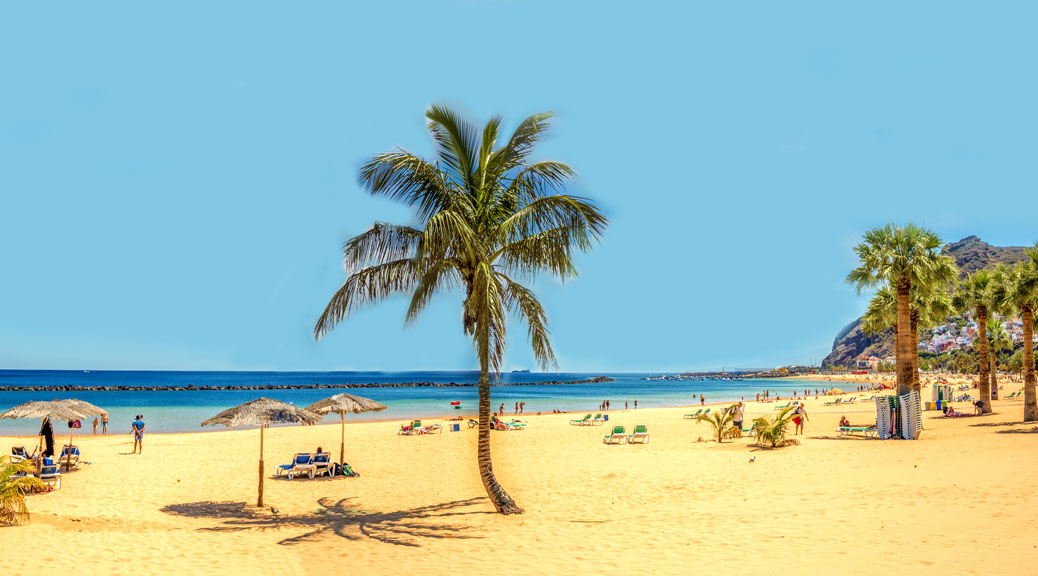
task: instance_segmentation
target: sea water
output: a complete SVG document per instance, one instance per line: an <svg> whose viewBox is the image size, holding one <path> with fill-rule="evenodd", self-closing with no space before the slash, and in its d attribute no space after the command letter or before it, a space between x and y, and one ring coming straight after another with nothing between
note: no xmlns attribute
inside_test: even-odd
<svg viewBox="0 0 1038 576"><path fill-rule="evenodd" d="M109 412L109 433L128 433L135 415L142 414L149 432L181 432L207 430L200 423L226 409L260 397L274 398L302 407L342 391L369 398L387 405L383 412L347 415L347 422L370 420L398 420L442 416L471 416L477 412L478 391L476 387L430 387L350 388L350 384L423 382L446 383L476 383L478 372L171 372L147 371L40 371L0 370L0 386L68 386L69 392L0 391L0 412L27 401L75 398L94 404ZM610 400L611 410L634 409L635 399L639 408L698 405L701 393L709 403L756 399L756 393L766 389L785 398L795 390L820 388L818 381L749 379L743 380L645 380L649 374L629 373L502 373L498 385L491 388L491 403L494 411L504 404L506 415L513 415L516 402L525 401L525 413L596 412L603 401ZM41 423L35 419L9 420L0 420L0 435L29 435L37 433ZM156 391L76 391L81 386L123 386L132 387L169 386L186 390ZM338 385L342 388L263 390L242 390L235 387L257 385L312 385ZM609 376L614 382L567 384L523 385L536 382L585 380L597 376ZM187 390L188 386L225 386L231 389L210 391ZM76 434L91 434L92 420L87 420ZM56 432L68 431L64 423L55 426ZM459 401L462 409L454 411L451 401ZM338 421L339 415L328 415L326 422Z"/></svg>

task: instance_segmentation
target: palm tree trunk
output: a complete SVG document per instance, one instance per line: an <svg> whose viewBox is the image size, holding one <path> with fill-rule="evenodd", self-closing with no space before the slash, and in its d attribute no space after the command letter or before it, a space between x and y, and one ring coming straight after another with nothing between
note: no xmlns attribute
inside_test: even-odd
<svg viewBox="0 0 1038 576"><path fill-rule="evenodd" d="M987 315L987 310L985 306L979 306L977 310L978 334L975 340L977 343L979 351L979 390L980 400L983 402L982 413L991 413L990 387L989 372L988 348L986 327Z"/></svg>
<svg viewBox="0 0 1038 576"><path fill-rule="evenodd" d="M991 390L994 397L998 397L997 378L997 361L996 363L997 352L992 348L989 352L990 370L989 377Z"/></svg>
<svg viewBox="0 0 1038 576"><path fill-rule="evenodd" d="M912 366L912 389L921 392L921 386L919 370L919 365L918 344L919 340L918 331L918 314L914 312L910 314L911 334L911 344L912 351L910 355Z"/></svg>
<svg viewBox="0 0 1038 576"><path fill-rule="evenodd" d="M492 467L490 445L490 400L488 362L488 358L480 357L481 370L479 384L479 400L477 457L480 476L489 498L499 513L504 514L518 514L523 512L499 484L493 472Z"/></svg>
<svg viewBox="0 0 1038 576"><path fill-rule="evenodd" d="M911 284L907 281L897 287L897 320L899 337L896 346L897 393L901 395L912 391L912 374L913 366L911 358L910 296Z"/></svg>
<svg viewBox="0 0 1038 576"><path fill-rule="evenodd" d="M1022 311L1023 331L1024 381L1024 421L1033 421L1038 420L1038 391L1036 391L1036 381L1033 348L1033 332L1034 308L1027 307Z"/></svg>

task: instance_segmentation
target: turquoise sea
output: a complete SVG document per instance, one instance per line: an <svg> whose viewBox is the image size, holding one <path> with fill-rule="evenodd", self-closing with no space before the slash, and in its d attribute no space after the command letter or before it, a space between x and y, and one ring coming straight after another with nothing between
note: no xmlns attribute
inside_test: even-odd
<svg viewBox="0 0 1038 576"><path fill-rule="evenodd" d="M228 408L264 395L301 406L344 391L376 400L389 407L381 413L350 415L346 421L377 420L401 420L448 415L475 415L478 390L474 387L415 387L350 389L350 384L415 382L474 383L479 379L477 372L189 372L129 371L46 371L0 370L0 387L59 386L68 388L60 392L0 391L0 411L31 400L76 398L98 405L110 413L110 433L128 432L134 415L143 414L149 432L175 432L208 430L199 423ZM493 406L505 405L507 414L512 414L515 402L525 401L525 413L550 412L555 409L571 412L593 411L607 398L613 410L624 408L625 401L631 409L636 398L640 408L698 404L702 393L708 403L752 398L765 388L786 397L795 389L815 388L819 383L793 380L644 380L648 376L658 377L663 374L555 373L502 373L499 385L490 390ZM158 391L82 391L75 388L85 386L168 386L182 389L191 386L225 386L231 389L214 391L182 390ZM0 435L35 434L39 428L39 420L0 420ZM242 390L235 387L271 384L278 385L341 384L341 389ZM581 380L604 375L615 380L608 383L522 385L533 382ZM452 410L451 401L461 401L461 410ZM91 422L84 422L82 433L90 433ZM338 420L338 416L328 416L328 421Z"/></svg>

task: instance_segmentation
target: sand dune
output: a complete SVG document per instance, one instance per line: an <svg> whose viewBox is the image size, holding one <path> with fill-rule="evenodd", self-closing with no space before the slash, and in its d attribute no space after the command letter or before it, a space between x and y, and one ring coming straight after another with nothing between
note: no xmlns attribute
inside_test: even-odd
<svg viewBox="0 0 1038 576"><path fill-rule="evenodd" d="M494 467L501 481L527 513L505 518L492 512L475 469L475 430L418 437L397 437L398 422L347 424L347 459L362 476L327 480L266 480L266 501L281 513L255 509L258 431L248 430L147 436L144 455L130 455L130 435L77 438L88 464L66 475L60 491L29 497L32 524L0 530L4 551L0 563L3 572L57 574L72 570L118 574L320 574L347 571L363 574L469 574L518 570L525 574L554 574L576 570L608 574L682 574L715 568L738 573L770 569L808 574L959 573L1035 573L1038 498L1032 484L1038 472L1038 433L1018 421L1023 410L1018 402L996 402L996 415L948 420L926 411L924 433L919 441L887 441L841 438L834 430L841 413L858 423L875 420L868 403L841 410L811 399L803 445L774 451L758 450L745 439L719 445L710 441L706 426L681 418L685 408L612 411L610 424L647 424L652 435L649 445L607 446L600 441L606 427L572 427L566 422L575 415L528 416L527 432L493 432ZM337 454L339 427L330 420L328 426L271 428L266 435L266 468L269 475L294 452L323 446ZM747 414L774 413L770 404L749 402ZM3 437L1 450L34 440Z"/></svg>

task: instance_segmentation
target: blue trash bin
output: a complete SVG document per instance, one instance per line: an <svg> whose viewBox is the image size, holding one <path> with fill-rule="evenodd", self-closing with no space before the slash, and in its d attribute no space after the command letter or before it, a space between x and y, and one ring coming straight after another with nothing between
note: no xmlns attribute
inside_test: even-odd
<svg viewBox="0 0 1038 576"><path fill-rule="evenodd" d="M452 431L456 432L460 431L460 425L457 423L455 423L451 426L452 430Z"/></svg>
<svg viewBox="0 0 1038 576"><path fill-rule="evenodd" d="M603 417L606 422L609 420L609 416L608 414L604 414Z"/></svg>

